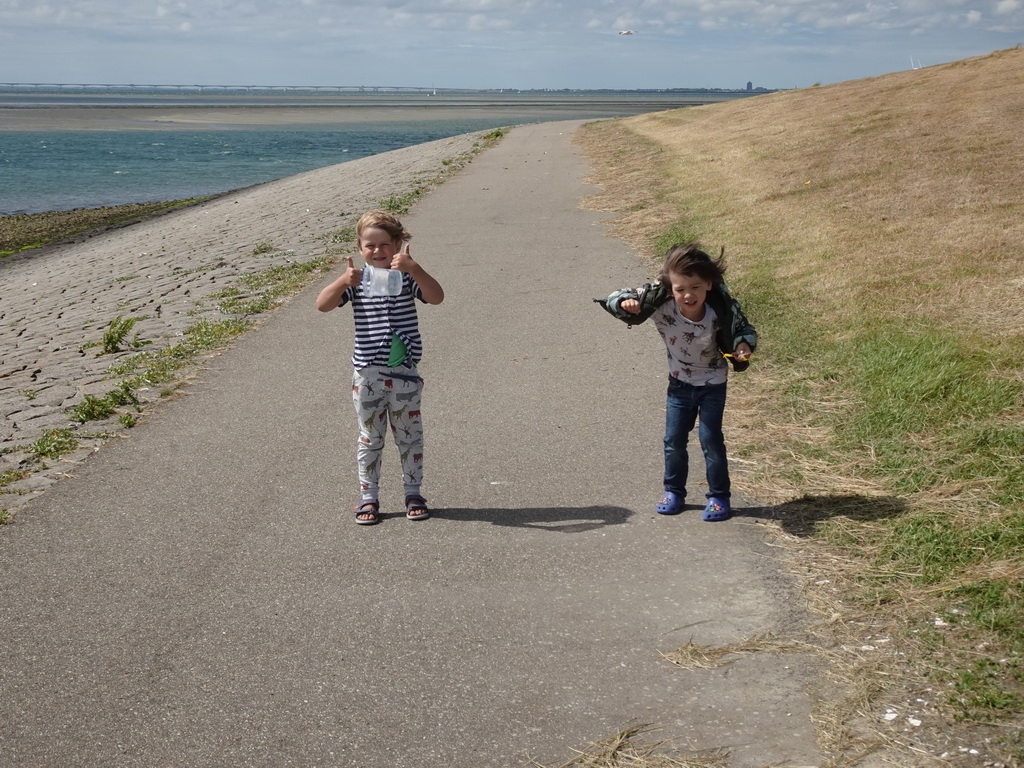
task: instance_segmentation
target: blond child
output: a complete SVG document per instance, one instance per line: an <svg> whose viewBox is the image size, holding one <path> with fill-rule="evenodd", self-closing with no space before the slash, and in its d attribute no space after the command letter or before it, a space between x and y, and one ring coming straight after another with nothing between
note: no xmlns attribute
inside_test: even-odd
<svg viewBox="0 0 1024 768"><path fill-rule="evenodd" d="M357 223L357 245L366 267L402 272L400 292L396 295L372 296L363 286L363 268L355 266L350 256L345 273L323 289L316 300L317 309L324 312L352 303L355 326L352 393L359 424L357 460L362 499L354 511L357 525L373 525L380 521L379 492L382 453L386 428L389 423L401 458L407 519L424 521L430 513L421 491L423 475L423 430L421 412L422 379L416 369L423 352L415 301L439 305L444 299L444 291L438 282L411 257L408 241L411 236L392 213L376 210L365 213Z"/></svg>

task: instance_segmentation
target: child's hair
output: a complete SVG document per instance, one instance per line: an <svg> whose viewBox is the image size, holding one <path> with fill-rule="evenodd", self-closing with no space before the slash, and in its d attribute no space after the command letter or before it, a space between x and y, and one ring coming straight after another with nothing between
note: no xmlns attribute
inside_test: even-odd
<svg viewBox="0 0 1024 768"><path fill-rule="evenodd" d="M714 259L702 250L699 242L672 245L667 252L658 281L665 285L670 285L669 274L695 276L708 281L718 287L724 280L725 267L724 256L724 247L718 259Z"/></svg>
<svg viewBox="0 0 1024 768"><path fill-rule="evenodd" d="M399 219L391 213L383 210L372 210L363 214L357 223L356 228L357 238L361 244L361 235L366 228L376 228L387 232L396 243L411 239L411 234L405 230Z"/></svg>

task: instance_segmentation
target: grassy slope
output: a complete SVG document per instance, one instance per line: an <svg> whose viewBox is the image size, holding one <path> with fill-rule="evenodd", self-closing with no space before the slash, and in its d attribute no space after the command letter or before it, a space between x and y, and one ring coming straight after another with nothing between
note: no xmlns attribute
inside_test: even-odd
<svg viewBox="0 0 1024 768"><path fill-rule="evenodd" d="M736 377L727 414L736 478L743 490L770 501L795 561L809 575L810 597L830 619L835 647L872 647L874 651L830 655L847 696L822 708L823 740L849 765L863 744L879 744L905 766L976 740L989 739L988 758L1024 760L1024 413L1024 106L1024 50L1013 49L966 61L859 81L594 124L578 139L596 165L594 207L617 212L616 233L630 240L653 264L672 242L697 238L714 250L726 244L730 284L763 335L752 373ZM901 716L883 725L886 706ZM924 722L907 730L906 716Z"/></svg>

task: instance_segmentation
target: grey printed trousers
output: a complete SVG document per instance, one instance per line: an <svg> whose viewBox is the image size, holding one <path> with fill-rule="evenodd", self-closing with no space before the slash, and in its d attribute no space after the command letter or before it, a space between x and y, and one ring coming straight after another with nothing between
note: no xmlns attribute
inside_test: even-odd
<svg viewBox="0 0 1024 768"><path fill-rule="evenodd" d="M419 495L423 474L423 430L421 414L421 399L423 382L415 368L371 366L353 371L353 400L359 423L359 437L357 451L357 460L362 499L378 499L382 455L386 432L389 425L398 450L402 469L405 495Z"/></svg>

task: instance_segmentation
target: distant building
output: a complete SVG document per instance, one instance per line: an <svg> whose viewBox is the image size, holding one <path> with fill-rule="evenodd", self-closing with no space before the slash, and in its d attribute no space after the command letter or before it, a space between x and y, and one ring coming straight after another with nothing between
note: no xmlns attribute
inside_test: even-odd
<svg viewBox="0 0 1024 768"><path fill-rule="evenodd" d="M748 81L746 85L746 90L748 91L752 91L753 89L753 85L751 81Z"/></svg>

